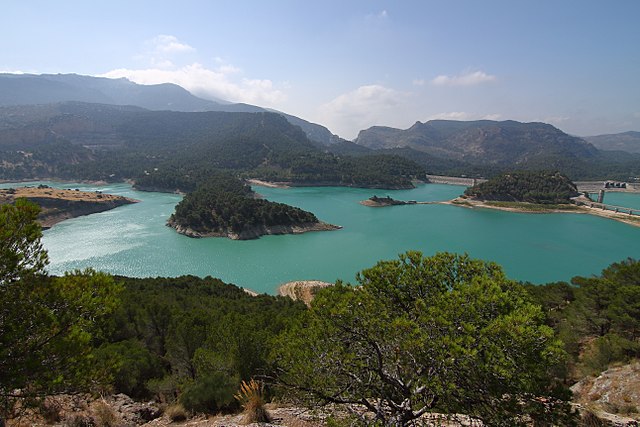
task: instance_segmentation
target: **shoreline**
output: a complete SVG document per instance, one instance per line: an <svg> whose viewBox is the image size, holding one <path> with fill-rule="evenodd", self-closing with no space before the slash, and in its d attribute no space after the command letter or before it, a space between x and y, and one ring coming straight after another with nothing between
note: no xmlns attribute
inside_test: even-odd
<svg viewBox="0 0 640 427"><path fill-rule="evenodd" d="M35 187L18 187L14 189L0 189L0 204L7 204L14 203L17 198L24 198L41 207L37 220L43 229L48 229L65 220L110 210L128 204L138 203L140 201L131 198L107 194L97 191L79 191L68 189L59 189L46 186L41 188Z"/></svg>
<svg viewBox="0 0 640 427"><path fill-rule="evenodd" d="M94 185L103 186L111 184L107 181L101 180L82 180L80 179L76 180L46 177L44 178L36 178L14 179L10 180L4 179L0 179L0 184L17 183L31 183L45 181L53 182L58 183L72 183Z"/></svg>
<svg viewBox="0 0 640 427"><path fill-rule="evenodd" d="M232 240L248 240L257 239L265 235L302 234L302 233L318 231L332 231L342 229L342 226L330 224L320 221L316 223L307 223L292 225L260 226L255 226L238 233L230 230L222 231L199 232L194 230L189 227L184 227L176 223L171 218L167 221L166 225L176 230L177 233L193 238L220 237L228 238Z"/></svg>
<svg viewBox="0 0 640 427"><path fill-rule="evenodd" d="M484 201L458 197L452 200L438 203L471 209L478 208L483 208L517 213L540 214L555 213L584 214L591 215L614 220L633 226L640 227L640 216L627 214L620 212L610 211L584 205L568 204L566 209L550 208L545 208L544 205L533 204L529 204L531 208L527 210L526 206L503 206L493 205ZM523 204L526 202L518 202Z"/></svg>

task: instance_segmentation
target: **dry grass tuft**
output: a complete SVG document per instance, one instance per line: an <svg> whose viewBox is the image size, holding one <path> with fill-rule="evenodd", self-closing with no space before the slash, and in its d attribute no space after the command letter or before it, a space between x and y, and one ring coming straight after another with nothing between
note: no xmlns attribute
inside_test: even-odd
<svg viewBox="0 0 640 427"><path fill-rule="evenodd" d="M602 420L592 411L587 409L582 414L579 426L583 427L606 427L606 423Z"/></svg>
<svg viewBox="0 0 640 427"><path fill-rule="evenodd" d="M234 396L240 403L244 410L243 423L247 424L256 423L265 423L270 421L270 418L265 406L263 395L264 390L262 384L252 379L248 383L244 381L241 384L239 393Z"/></svg>
<svg viewBox="0 0 640 427"><path fill-rule="evenodd" d="M183 405L179 404L174 404L166 407L165 413L172 422L178 422L187 420L188 414L186 410Z"/></svg>
<svg viewBox="0 0 640 427"><path fill-rule="evenodd" d="M98 401L93 408L94 420L96 427L116 427L121 425L121 421L113 408L109 404L104 401Z"/></svg>

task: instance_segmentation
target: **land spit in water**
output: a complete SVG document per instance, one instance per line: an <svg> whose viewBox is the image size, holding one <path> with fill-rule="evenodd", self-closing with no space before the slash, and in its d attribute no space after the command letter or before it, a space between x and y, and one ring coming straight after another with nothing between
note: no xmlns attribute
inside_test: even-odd
<svg viewBox="0 0 640 427"><path fill-rule="evenodd" d="M137 200L125 197L107 194L98 191L90 192L68 189L57 189L46 186L24 187L4 189L0 189L0 204L7 204L14 203L17 198L24 198L40 206L41 210L37 220L45 230L64 220L81 216L110 210L120 206L137 202Z"/></svg>
<svg viewBox="0 0 640 427"><path fill-rule="evenodd" d="M635 226L640 227L640 211L626 208L621 208L635 213L631 213L604 209L602 204L598 204L583 196L572 198L572 204L556 204L550 205L521 202L505 202L487 201L470 198L459 197L453 200L439 203L470 208L485 208L512 212L527 213L568 213L587 214L615 220L624 223Z"/></svg>
<svg viewBox="0 0 640 427"><path fill-rule="evenodd" d="M369 199L358 202L367 207L383 207L403 205L441 204L471 208L482 208L521 213L568 213L587 214L615 220L634 226L640 227L640 210L621 207L610 206L597 203L584 196L572 198L572 203L564 204L540 204L521 202L490 201L461 196L449 201L401 201L387 197L381 198L374 196Z"/></svg>

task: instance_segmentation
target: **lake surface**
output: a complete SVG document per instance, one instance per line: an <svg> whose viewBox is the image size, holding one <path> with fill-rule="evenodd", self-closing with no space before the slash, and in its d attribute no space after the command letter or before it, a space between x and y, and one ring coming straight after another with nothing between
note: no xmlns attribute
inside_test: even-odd
<svg viewBox="0 0 640 427"><path fill-rule="evenodd" d="M297 206L315 213L323 221L343 226L343 230L296 235L267 236L251 241L234 241L220 238L192 239L178 234L164 223L182 197L173 194L140 192L125 184L97 185L42 182L55 187L105 192L140 199L140 203L63 222L44 232L43 242L50 255L49 271L58 275L69 270L90 267L116 274L140 277L191 275L218 277L225 281L261 292L274 293L279 284L293 280L354 281L356 272L373 265L379 260L396 258L398 254L410 250L420 250L429 255L440 251L465 252L477 258L498 262L512 279L542 283L569 279L576 275L595 275L611 263L629 257L640 258L640 228L610 220L582 214L525 214L442 205L411 205L377 208L362 207L358 202L375 194L403 200L436 201L449 200L460 194L465 187L434 184L422 185L416 189L395 191L328 187L280 189L253 187L267 199ZM640 208L640 194L607 193L606 203ZM5 184L0 186L38 185L39 183Z"/></svg>

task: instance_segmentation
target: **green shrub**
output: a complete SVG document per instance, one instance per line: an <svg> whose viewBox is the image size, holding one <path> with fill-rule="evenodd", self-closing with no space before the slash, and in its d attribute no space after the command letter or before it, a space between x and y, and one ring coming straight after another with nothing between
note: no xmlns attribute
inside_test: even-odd
<svg viewBox="0 0 640 427"><path fill-rule="evenodd" d="M103 359L110 360L113 366L111 370L111 375L113 375L113 383L116 392L123 393L135 398L149 397L151 393L146 384L150 379L162 376L163 370L159 357L150 352L141 342L135 339L131 339L124 341L105 345L100 348L98 352L98 359Z"/></svg>
<svg viewBox="0 0 640 427"><path fill-rule="evenodd" d="M594 339L585 350L580 360L579 369L583 375L597 375L607 369L612 362L621 361L627 361L640 350L640 346L636 343L613 333Z"/></svg>
<svg viewBox="0 0 640 427"><path fill-rule="evenodd" d="M238 389L239 381L237 377L230 377L221 373L216 372L205 376L195 381L188 386L178 400L188 410L198 412L214 412L230 408L234 402L234 391Z"/></svg>

